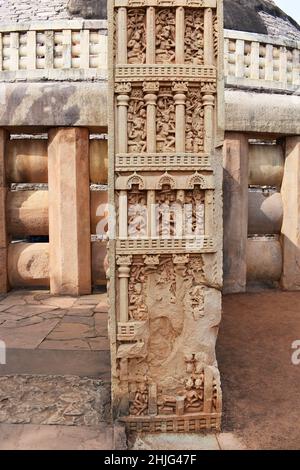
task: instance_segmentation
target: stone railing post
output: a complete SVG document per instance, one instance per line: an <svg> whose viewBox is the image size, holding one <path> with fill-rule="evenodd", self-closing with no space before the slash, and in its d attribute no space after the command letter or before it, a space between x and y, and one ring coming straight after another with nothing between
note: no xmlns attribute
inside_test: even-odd
<svg viewBox="0 0 300 470"><path fill-rule="evenodd" d="M176 152L181 153L185 153L185 136L186 138L185 115L186 94L189 89L185 83L176 83L173 87L175 107L176 109Z"/></svg>

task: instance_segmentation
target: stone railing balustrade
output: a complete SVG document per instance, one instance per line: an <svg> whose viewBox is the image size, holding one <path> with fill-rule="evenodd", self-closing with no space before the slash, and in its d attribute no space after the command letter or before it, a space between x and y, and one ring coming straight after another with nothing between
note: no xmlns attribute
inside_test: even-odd
<svg viewBox="0 0 300 470"><path fill-rule="evenodd" d="M226 84L230 86L284 90L288 90L293 92L297 92L300 86L300 42L294 41L286 41L281 38L277 39L273 39L267 36L250 33L229 30L225 30L225 66L224 71L226 79Z"/></svg>
<svg viewBox="0 0 300 470"><path fill-rule="evenodd" d="M88 80L92 79L107 80L107 22L103 20L89 20L83 21L73 20L71 21L52 21L17 24L9 24L0 27L0 81L29 80ZM227 86L270 89L297 92L300 86L300 42L294 41L285 41L281 38L273 39L267 36L237 31L225 30L225 57L224 70Z"/></svg>
<svg viewBox="0 0 300 470"><path fill-rule="evenodd" d="M105 79L107 72L107 21L96 20L90 21L73 21L53 21L25 24L10 24L6 26L0 26L0 80L29 79L50 79L54 80L83 79Z"/></svg>

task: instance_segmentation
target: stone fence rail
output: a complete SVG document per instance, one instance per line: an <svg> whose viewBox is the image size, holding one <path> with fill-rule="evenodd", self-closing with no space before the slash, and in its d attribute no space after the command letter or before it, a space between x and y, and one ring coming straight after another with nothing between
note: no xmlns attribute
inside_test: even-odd
<svg viewBox="0 0 300 470"><path fill-rule="evenodd" d="M281 90L286 90L294 92L299 90L300 84L300 42L296 41L286 41L281 38L277 39L273 39L268 36L229 30L225 30L225 40L224 44L225 48L225 58L224 70L227 86L233 86L251 88L259 88Z"/></svg>
<svg viewBox="0 0 300 470"><path fill-rule="evenodd" d="M107 80L107 20L58 20L41 22L23 23L12 23L0 27L0 81L30 80ZM224 53L224 64L225 82L227 86L250 88L257 88L297 92L300 86L300 42L271 38L267 36L231 30L225 30Z"/></svg>
<svg viewBox="0 0 300 470"><path fill-rule="evenodd" d="M84 21L73 20L71 21L64 21L12 24L0 28L0 81L6 81L22 79L27 80L39 80L43 79L56 80L75 80L106 79L107 70L107 21L98 20Z"/></svg>

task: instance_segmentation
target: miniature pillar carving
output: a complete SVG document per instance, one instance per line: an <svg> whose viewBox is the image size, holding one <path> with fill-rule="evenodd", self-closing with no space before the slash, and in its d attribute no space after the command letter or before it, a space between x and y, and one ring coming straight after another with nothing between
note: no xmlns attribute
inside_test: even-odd
<svg viewBox="0 0 300 470"><path fill-rule="evenodd" d="M156 236L156 209L155 202L156 204L155 195L155 191L153 190L148 190L147 195L147 201L148 221L147 231L149 239L150 238L155 238Z"/></svg>
<svg viewBox="0 0 300 470"><path fill-rule="evenodd" d="M176 63L179 64L184 64L185 60L185 12L183 7L178 7L176 10Z"/></svg>
<svg viewBox="0 0 300 470"><path fill-rule="evenodd" d="M144 83L143 89L145 94L144 99L146 104L147 110L147 152L151 153L155 153L156 149L156 112L157 94L156 94L159 90L159 83L154 83L150 82L148 83Z"/></svg>
<svg viewBox="0 0 300 470"><path fill-rule="evenodd" d="M128 149L128 129L126 124L127 120L129 101L129 94L131 90L131 85L126 83L118 86L117 89L118 97L117 95L118 118L117 128L118 130L118 140L117 145L118 143L117 149L119 153L126 153Z"/></svg>
<svg viewBox="0 0 300 470"><path fill-rule="evenodd" d="M119 198L119 237L122 238L127 238L128 232L128 204L127 191L120 191Z"/></svg>
<svg viewBox="0 0 300 470"><path fill-rule="evenodd" d="M125 8L119 8L118 10L117 21L117 62L120 64L126 64L127 62L127 9Z"/></svg>
<svg viewBox="0 0 300 470"><path fill-rule="evenodd" d="M155 8L153 7L149 7L147 8L146 39L146 63L149 64L155 64L156 52L156 39L155 16Z"/></svg>
<svg viewBox="0 0 300 470"><path fill-rule="evenodd" d="M175 92L174 99L176 110L176 152L182 153L185 152L185 135L186 131L185 124L185 111L186 95L188 88L186 84L179 83L173 86L173 91Z"/></svg>
<svg viewBox="0 0 300 470"><path fill-rule="evenodd" d="M130 265L132 261L132 256L120 256L117 261L118 266L119 288L120 313L120 323L124 323L128 322L129 317L128 310L128 282L130 275Z"/></svg>
<svg viewBox="0 0 300 470"><path fill-rule="evenodd" d="M207 65L213 65L214 63L214 37L213 30L214 32L213 17L213 12L211 8L205 8L204 13L204 64Z"/></svg>
<svg viewBox="0 0 300 470"><path fill-rule="evenodd" d="M205 130L204 147L204 151L208 153L211 153L213 149L213 144L214 112L214 107L215 99L213 95L206 95L203 97L204 115L204 124Z"/></svg>

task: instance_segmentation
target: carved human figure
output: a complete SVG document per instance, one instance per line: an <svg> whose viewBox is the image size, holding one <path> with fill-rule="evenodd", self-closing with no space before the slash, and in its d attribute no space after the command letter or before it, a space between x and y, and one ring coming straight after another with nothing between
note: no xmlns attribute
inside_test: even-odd
<svg viewBox="0 0 300 470"><path fill-rule="evenodd" d="M192 9L185 15L185 62L191 64L198 65L202 65L204 60L204 16L202 11Z"/></svg>
<svg viewBox="0 0 300 470"><path fill-rule="evenodd" d="M161 95L158 99L157 104L157 150L167 152L174 151L175 147L175 107L173 99L169 94L164 95L166 96Z"/></svg>
<svg viewBox="0 0 300 470"><path fill-rule="evenodd" d="M176 54L175 53L175 48L176 44L175 39L175 16L172 10L165 9L161 9L156 16L156 63L174 63Z"/></svg>
<svg viewBox="0 0 300 470"><path fill-rule="evenodd" d="M145 415L147 410L148 410L148 389L147 384L143 383L139 385L137 390L135 394L134 400L130 406L130 414L136 416L138 416Z"/></svg>
<svg viewBox="0 0 300 470"><path fill-rule="evenodd" d="M146 197L143 192L137 190L133 190L129 193L128 200L128 236L133 239L144 238L147 236L147 208Z"/></svg>
<svg viewBox="0 0 300 470"><path fill-rule="evenodd" d="M138 88L132 90L129 103L128 112L128 152L145 152L146 148L146 119L147 113L142 90Z"/></svg>
<svg viewBox="0 0 300 470"><path fill-rule="evenodd" d="M201 90L190 87L187 97L186 104L186 151L196 153L202 152L204 148L204 113Z"/></svg>
<svg viewBox="0 0 300 470"><path fill-rule="evenodd" d="M184 406L186 414L187 413L194 413L201 410L202 403L197 390L196 390L194 381L192 378L188 378L185 384L185 390L184 395L185 401Z"/></svg>
<svg viewBox="0 0 300 470"><path fill-rule="evenodd" d="M145 11L142 9L130 9L128 12L128 23L127 27L128 37L128 64L141 64L145 63L146 57L146 39L145 16Z"/></svg>

